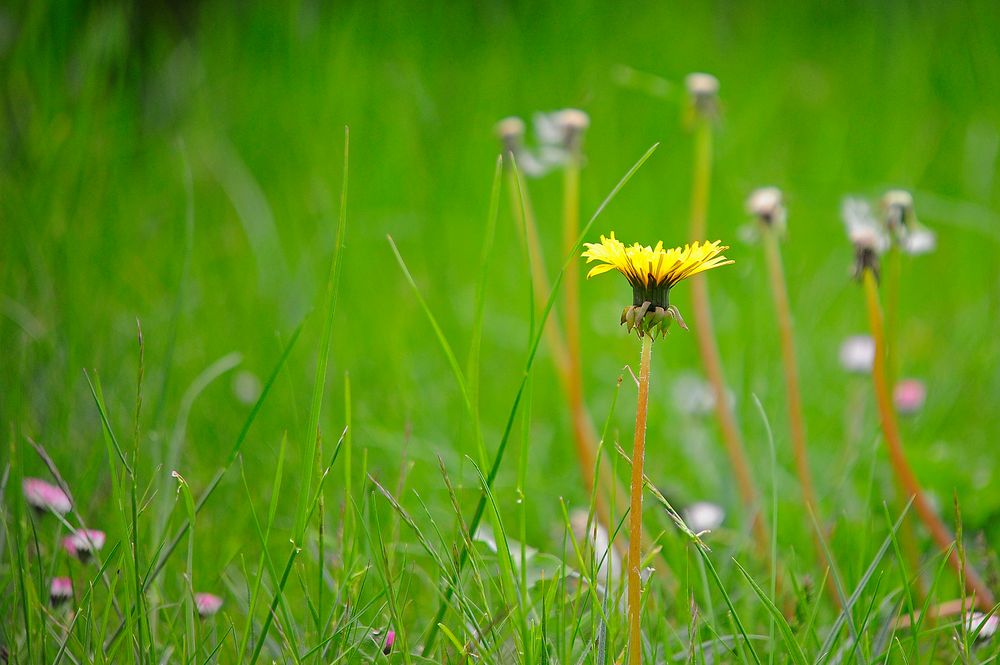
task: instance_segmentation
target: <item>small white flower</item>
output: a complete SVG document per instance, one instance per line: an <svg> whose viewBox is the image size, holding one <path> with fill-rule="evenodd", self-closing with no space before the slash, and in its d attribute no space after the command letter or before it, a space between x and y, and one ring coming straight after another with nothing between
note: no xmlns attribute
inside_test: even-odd
<svg viewBox="0 0 1000 665"><path fill-rule="evenodd" d="M841 365L847 372L865 374L871 373L875 358L875 342L869 335L854 335L845 339L840 346L839 359Z"/></svg>
<svg viewBox="0 0 1000 665"><path fill-rule="evenodd" d="M721 506L707 501L698 501L690 505L684 509L683 514L684 520L694 533L700 533L717 529L722 525L725 517L725 511Z"/></svg>
<svg viewBox="0 0 1000 665"><path fill-rule="evenodd" d="M972 632L979 630L977 637L980 640L986 640L994 636L1000 626L1000 618L996 614L988 616L980 612L973 612L967 615L967 631Z"/></svg>

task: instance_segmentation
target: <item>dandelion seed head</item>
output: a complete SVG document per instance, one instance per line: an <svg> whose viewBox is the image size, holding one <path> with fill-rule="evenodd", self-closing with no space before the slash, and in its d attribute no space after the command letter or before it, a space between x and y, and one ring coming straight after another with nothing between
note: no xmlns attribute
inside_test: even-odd
<svg viewBox="0 0 1000 665"><path fill-rule="evenodd" d="M500 120L496 126L496 131L499 138L505 142L512 140L519 140L524 137L525 129L525 123L520 117L514 116L510 116Z"/></svg>
<svg viewBox="0 0 1000 665"><path fill-rule="evenodd" d="M757 218L765 225L775 229L780 232L784 232L786 220L786 213L783 203L782 191L776 187L763 187L753 191L749 197L746 204L748 212Z"/></svg>

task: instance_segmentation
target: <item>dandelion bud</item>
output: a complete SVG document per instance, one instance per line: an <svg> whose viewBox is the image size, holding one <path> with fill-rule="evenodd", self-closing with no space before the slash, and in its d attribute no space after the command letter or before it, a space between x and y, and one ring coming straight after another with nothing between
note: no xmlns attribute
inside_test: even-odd
<svg viewBox="0 0 1000 665"><path fill-rule="evenodd" d="M694 109L699 116L711 118L718 114L718 103L719 81L715 76L705 73L691 73L685 79L685 85L693 103Z"/></svg>
<svg viewBox="0 0 1000 665"><path fill-rule="evenodd" d="M746 205L748 212L754 216L765 226L774 229L780 233L784 231L785 227L786 214L781 190L775 187L764 187L753 191L747 201Z"/></svg>
<svg viewBox="0 0 1000 665"><path fill-rule="evenodd" d="M72 580L67 577L56 577L51 580L50 587L50 602L53 608L58 608L73 598Z"/></svg>
<svg viewBox="0 0 1000 665"><path fill-rule="evenodd" d="M496 124L496 131L504 146L504 154L511 153L517 154L520 152L525 131L525 122L520 118L515 116L511 116L503 119Z"/></svg>

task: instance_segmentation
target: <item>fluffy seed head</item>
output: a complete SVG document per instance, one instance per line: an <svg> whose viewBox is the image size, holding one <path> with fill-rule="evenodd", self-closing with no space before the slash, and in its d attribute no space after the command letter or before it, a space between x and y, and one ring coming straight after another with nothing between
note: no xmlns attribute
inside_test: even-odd
<svg viewBox="0 0 1000 665"><path fill-rule="evenodd" d="M764 225L775 229L781 232L785 230L786 213L783 203L782 191L776 187L763 187L753 191L747 201L746 205L748 212L757 218Z"/></svg>

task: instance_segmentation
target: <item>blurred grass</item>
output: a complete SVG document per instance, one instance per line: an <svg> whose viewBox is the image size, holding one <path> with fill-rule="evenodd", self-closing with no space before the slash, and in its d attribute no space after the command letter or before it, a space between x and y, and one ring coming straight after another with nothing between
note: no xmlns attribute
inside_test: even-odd
<svg viewBox="0 0 1000 665"><path fill-rule="evenodd" d="M135 318L141 319L147 348L143 456L162 463L185 391L208 365L235 351L243 365L208 385L191 407L178 469L197 491L223 461L250 407L233 390L237 371L265 378L295 326L319 301L335 238L344 124L352 133L349 227L322 427L328 447L343 424L341 376L351 371L355 449L369 449L369 471L394 478L406 458L417 465L409 480L434 510L448 511L435 454L456 474L463 500L476 498L477 479L462 455L475 455L472 433L448 366L385 241L391 233L459 357L466 355L497 143L492 124L505 115L576 106L590 113L580 211L587 217L626 170L655 141L663 145L607 209L597 226L643 242L686 240L691 141L682 126L681 81L689 71L709 71L721 78L723 103L709 232L729 242L738 264L710 281L720 342L758 479L770 476L765 430L750 396L756 393L774 424L778 454L782 544L807 552L809 529L793 478L778 354L760 251L739 241L745 195L755 186L774 183L787 191L790 231L784 250L817 488L828 514L861 524L892 488L886 466L877 467L875 496L866 499L873 454L880 456L874 409L867 406L861 440L845 442L845 402L852 383L836 365L841 338L865 330L860 289L848 280L850 253L839 222L839 199L848 192L874 196L890 185L913 189L920 220L938 232L939 251L904 263L901 354L903 372L929 382L926 411L904 424L904 438L919 474L946 509L957 489L968 533L985 529L990 543L1000 538L1000 497L997 493L1000 383L1000 192L996 177L1000 136L1000 7L992 2L784 3L765 8L726 3L621 6L580 0L566 3L290 4L206 2L178 6L24 2L0 9L3 130L0 134L0 415L5 441L28 433L47 446L92 521L113 522L101 427L81 369L99 371L113 426L129 432L135 400ZM682 502L705 497L720 502L741 519L714 425L680 414L670 400L670 379L699 369L693 336L676 331L656 353L646 473ZM487 447L497 446L528 340L528 283L510 210L502 204L487 292L479 402ZM549 363L539 362L533 388L527 542L558 547L559 496L585 503L572 463L571 428ZM243 451L250 488L269 488L282 434L290 434L289 464L296 469L322 324L314 313ZM636 362L636 344L616 326L625 288L611 279L582 285L584 370L591 413L605 414L622 365ZM200 518L195 569L217 575L256 536L239 480L232 476ZM559 254L559 177L529 183L551 268ZM191 168L194 220L189 268L185 265L186 169ZM496 501L513 505L516 468L512 460L501 472ZM629 83L626 67L666 79L660 95ZM169 493L171 469L146 467L139 479ZM295 492L282 495L275 530L289 531ZM620 408L614 425L628 437L632 410ZM41 474L41 463L25 453L25 474ZM834 535L846 547L857 537L845 528ZM690 295L682 287L674 300L684 312ZM842 562L857 576L868 563Z"/></svg>

